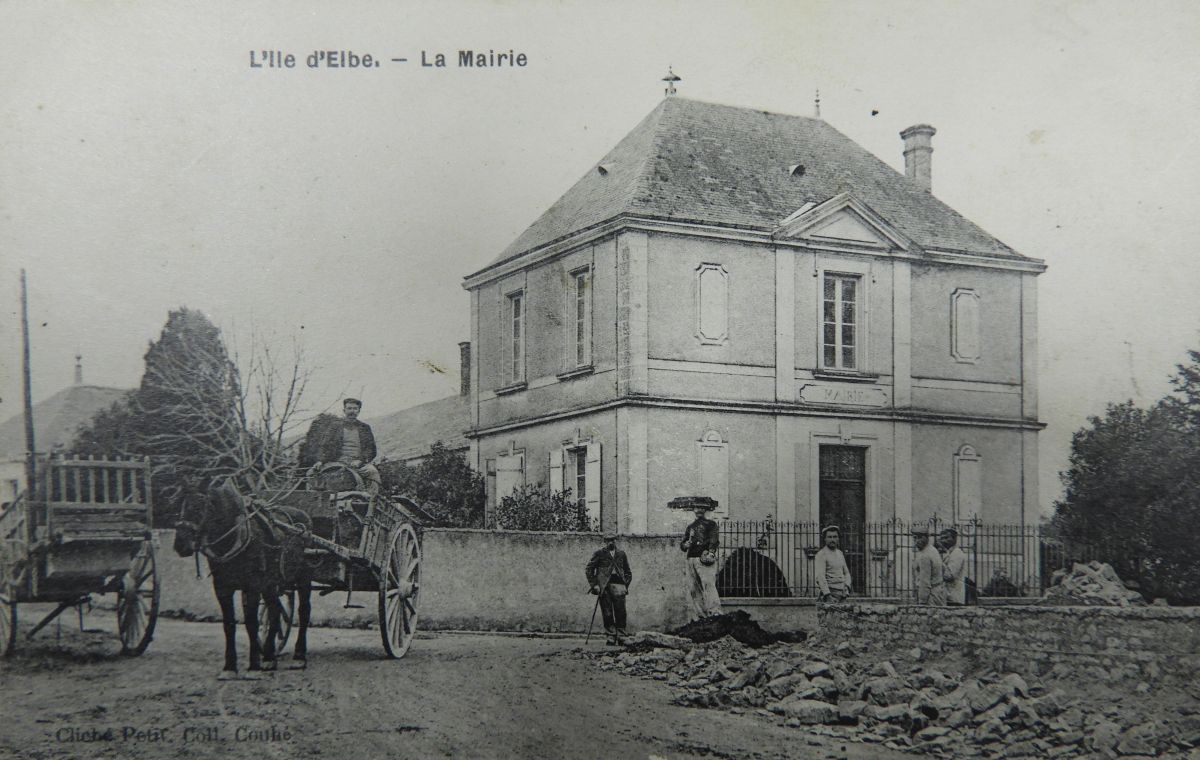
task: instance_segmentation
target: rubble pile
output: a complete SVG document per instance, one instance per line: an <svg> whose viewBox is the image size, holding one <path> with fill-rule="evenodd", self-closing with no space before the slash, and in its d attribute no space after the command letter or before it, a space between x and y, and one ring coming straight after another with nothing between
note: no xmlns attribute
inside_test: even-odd
<svg viewBox="0 0 1200 760"><path fill-rule="evenodd" d="M1058 570L1052 575L1051 584L1043 596L1043 601L1050 604L1111 606L1134 606L1147 604L1139 593L1127 588L1110 565L1096 561L1085 564L1075 563L1070 571Z"/></svg>
<svg viewBox="0 0 1200 760"><path fill-rule="evenodd" d="M867 662L843 642L833 653L823 653L806 645L777 643L755 650L727 637L703 645L670 634L642 633L631 639L627 649L596 656L601 668L666 682L675 692L675 704L757 714L806 731L942 757L984 756L1062 758L1127 755L1160 756L1200 745L1200 710L1171 716L1137 717L1112 705L1090 712L1059 690L1028 683L1017 673L988 673L978 678L955 676L919 662L927 654L917 649L906 653L910 666L887 660ZM1136 725L1121 725L1132 718Z"/></svg>

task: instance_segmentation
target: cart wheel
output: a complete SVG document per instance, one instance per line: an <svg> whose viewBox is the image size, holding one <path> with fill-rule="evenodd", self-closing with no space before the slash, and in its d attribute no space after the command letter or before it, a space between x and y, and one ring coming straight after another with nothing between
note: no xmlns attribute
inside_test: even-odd
<svg viewBox="0 0 1200 760"><path fill-rule="evenodd" d="M10 591L3 578L0 578L0 658L8 657L14 649L16 640L18 618L17 617L17 602L9 595Z"/></svg>
<svg viewBox="0 0 1200 760"><path fill-rule="evenodd" d="M117 612L118 628L122 643L122 654L136 656L143 653L152 639L158 613L160 597L159 578L152 541L146 540L132 560L130 569L122 579L118 587Z"/></svg>
<svg viewBox="0 0 1200 760"><path fill-rule="evenodd" d="M407 652L415 635L417 623L417 602L419 593L421 553L416 533L410 524L403 524L393 532L380 574L379 589L379 621L384 648L390 658L401 658Z"/></svg>
<svg viewBox="0 0 1200 760"><path fill-rule="evenodd" d="M280 631L276 641L276 652L277 656L281 654L286 646L293 626L296 596L295 591L289 591L278 598L280 606ZM258 619L259 623L259 639L260 647L265 649L269 622L267 601L264 597L263 603L259 605Z"/></svg>

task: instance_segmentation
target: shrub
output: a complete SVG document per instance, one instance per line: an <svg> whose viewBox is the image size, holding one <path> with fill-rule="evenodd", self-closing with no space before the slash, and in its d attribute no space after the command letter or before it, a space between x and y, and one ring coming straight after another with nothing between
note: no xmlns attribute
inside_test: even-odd
<svg viewBox="0 0 1200 760"><path fill-rule="evenodd" d="M511 495L502 498L495 511L497 528L517 530L587 532L593 528L585 505L571 498L571 489L551 493L543 484L520 486Z"/></svg>

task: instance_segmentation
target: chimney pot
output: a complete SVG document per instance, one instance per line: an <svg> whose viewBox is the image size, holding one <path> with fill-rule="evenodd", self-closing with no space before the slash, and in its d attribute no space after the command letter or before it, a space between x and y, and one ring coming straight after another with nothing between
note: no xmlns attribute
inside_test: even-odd
<svg viewBox="0 0 1200 760"><path fill-rule="evenodd" d="M471 387L471 344L468 340L458 343L460 350L460 395L469 395Z"/></svg>
<svg viewBox="0 0 1200 760"><path fill-rule="evenodd" d="M899 134L904 142L905 175L909 178L914 180L928 192L931 192L931 155L933 151L931 144L931 139L936 133L936 129L929 124L919 124L908 127Z"/></svg>

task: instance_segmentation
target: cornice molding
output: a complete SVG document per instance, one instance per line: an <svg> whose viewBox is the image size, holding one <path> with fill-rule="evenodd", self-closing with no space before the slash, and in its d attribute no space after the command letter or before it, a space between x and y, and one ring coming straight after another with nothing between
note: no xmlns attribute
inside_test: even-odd
<svg viewBox="0 0 1200 760"><path fill-rule="evenodd" d="M924 424L935 424L1037 431L1044 429L1046 424L1036 420L980 415L965 415L904 409L823 406L818 409L809 405L781 402L728 401L678 397L628 396L597 404L593 404L466 431L465 436L470 439L526 428L558 420L598 413L622 407L685 409L718 412L765 414L802 417L852 419Z"/></svg>
<svg viewBox="0 0 1200 760"><path fill-rule="evenodd" d="M910 252L900 249L886 250L866 244L859 246L849 241L841 241L779 238L770 230L755 230L700 223L667 220L623 214L543 246L490 265L463 278L463 289L472 290L539 263L571 253L584 246L595 244L624 231L639 231L760 244L766 247L791 247L826 252L855 254L885 259L896 259L1037 273L1047 270L1044 261L1038 259L1009 257L931 249L919 250L914 243Z"/></svg>

